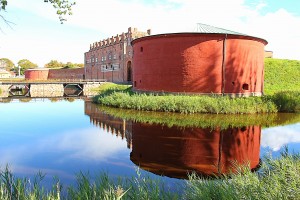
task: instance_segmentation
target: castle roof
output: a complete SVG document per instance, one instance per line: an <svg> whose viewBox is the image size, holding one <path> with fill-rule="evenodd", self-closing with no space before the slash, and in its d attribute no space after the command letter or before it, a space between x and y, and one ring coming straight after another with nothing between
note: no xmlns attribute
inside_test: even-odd
<svg viewBox="0 0 300 200"><path fill-rule="evenodd" d="M248 35L241 33L225 29L217 27L212 26L210 25L199 23L197 23L197 30L194 32L201 33L211 33L228 34L239 35L248 36Z"/></svg>

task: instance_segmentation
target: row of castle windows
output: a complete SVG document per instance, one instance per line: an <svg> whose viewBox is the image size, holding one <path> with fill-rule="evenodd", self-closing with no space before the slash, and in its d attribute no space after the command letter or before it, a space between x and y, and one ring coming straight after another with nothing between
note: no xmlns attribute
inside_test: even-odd
<svg viewBox="0 0 300 200"><path fill-rule="evenodd" d="M95 58L91 58L86 60L86 64L92 63L96 62L96 63L98 62L98 58L97 57ZM109 60L113 60L111 59L115 60L117 59L117 55L115 53L113 56L110 54L109 53L108 58ZM102 56L101 59L102 62L106 61L107 56L106 58L106 56ZM131 51L130 52L129 50L128 55L131 56ZM121 59L121 54L119 57L120 61Z"/></svg>

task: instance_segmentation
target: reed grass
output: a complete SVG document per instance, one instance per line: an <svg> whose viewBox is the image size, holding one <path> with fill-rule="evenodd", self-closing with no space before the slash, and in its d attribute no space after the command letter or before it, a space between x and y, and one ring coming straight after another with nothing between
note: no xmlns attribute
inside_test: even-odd
<svg viewBox="0 0 300 200"><path fill-rule="evenodd" d="M93 101L99 104L119 108L147 111L172 112L187 113L201 113L224 114L243 114L266 113L286 112L299 113L300 111L300 91L283 91L261 97L235 98L220 96L200 96L174 95L166 94L162 95L152 94L143 94L132 92L130 86L126 85L109 84L105 84L98 89L100 94L94 97Z"/></svg>
<svg viewBox="0 0 300 200"><path fill-rule="evenodd" d="M165 95L145 94L141 94L129 92L127 87L125 91L113 91L111 88L108 92L106 91L99 95L94 98L94 102L104 105L109 106L120 108L150 111L175 112L184 113L204 113L225 114L268 113L273 113L277 112L276 106L270 99L266 98L255 97L243 98L233 98L217 96L212 97L210 96L196 96L174 95Z"/></svg>
<svg viewBox="0 0 300 200"><path fill-rule="evenodd" d="M194 173L189 175L189 179L185 181L180 185L175 185L171 188L166 186L162 178L154 179L144 175L138 170L136 175L132 177L125 177L115 180L109 177L108 173L101 173L99 176L93 177L88 173L78 173L75 185L62 187L58 178L54 178L52 188L47 189L43 185L44 174L38 173L32 182L27 178L16 178L7 167L0 172L0 199L6 200L17 199L23 200L27 199L52 200L69 199L76 200L87 199L91 200L102 199L106 200L111 199L147 199L151 200L162 199L218 199L223 200L234 199L261 199L265 200L274 199L300 199L300 154L289 154L287 149L282 152L280 157L274 158L267 156L263 158L262 165L260 169L256 172L251 172L249 165L241 166L236 166L235 173L213 178L207 178L201 177Z"/></svg>
<svg viewBox="0 0 300 200"><path fill-rule="evenodd" d="M223 200L234 199L232 200L249 199L257 200L260 199L266 200L273 199L300 199L300 176L299 172L300 168L300 158L299 154L290 155L284 150L280 158L274 159L270 157L265 157L263 164L260 170L256 173L251 172L248 166L238 166L238 173L225 176L221 179L209 180L201 178L194 174L190 175L190 179L187 183L185 194L185 199L218 199Z"/></svg>

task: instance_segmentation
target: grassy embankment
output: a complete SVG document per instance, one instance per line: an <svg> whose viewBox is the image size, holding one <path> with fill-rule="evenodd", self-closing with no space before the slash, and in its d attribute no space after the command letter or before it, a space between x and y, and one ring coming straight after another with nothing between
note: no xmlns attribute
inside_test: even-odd
<svg viewBox="0 0 300 200"><path fill-rule="evenodd" d="M79 199L166 199L236 199L300 199L300 155L289 155L284 151L279 159L266 158L259 172L253 174L247 166L242 167L238 167L237 173L213 179L205 179L192 174L184 185L176 185L171 188L167 187L161 179L154 179L141 175L138 171L136 176L129 178L119 178L117 182L109 178L107 174L101 174L93 180L89 174L78 173L75 185L64 187L61 186L58 179L54 179L52 189L45 189L43 186L43 179L44 175L39 173L34 180L30 181L26 178L16 178L7 168L0 172L0 199L6 200L11 199L51 199L55 200L64 199L70 199L74 200Z"/></svg>
<svg viewBox="0 0 300 200"><path fill-rule="evenodd" d="M265 96L261 97L237 98L233 98L218 96L196 96L176 95L164 94L166 95L144 94L140 94L132 92L129 86L110 84L105 85L99 88L100 95L99 95L94 98L94 102L104 105L121 108L150 111L164 111L169 112L192 113L238 114L253 113L264 113L287 112L300 112L300 83L299 79L300 75L300 61L295 61L275 59L265 59Z"/></svg>

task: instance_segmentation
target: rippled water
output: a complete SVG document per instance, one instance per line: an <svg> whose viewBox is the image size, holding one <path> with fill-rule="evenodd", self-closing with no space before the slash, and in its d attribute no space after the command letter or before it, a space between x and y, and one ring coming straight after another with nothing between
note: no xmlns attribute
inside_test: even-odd
<svg viewBox="0 0 300 200"><path fill-rule="evenodd" d="M93 173L108 172L111 177L132 176L136 174L136 167L140 166L143 170L148 171L150 176L163 175L170 178L164 178L170 182L175 181L179 178L186 178L187 171L196 171L204 175L210 175L220 172L225 173L231 170L233 160L243 164L247 159L254 170L259 166L260 158L268 153L277 157L284 146L288 146L290 151L300 152L300 116L295 114L251 115L188 115L126 111L116 109L102 108L81 99L25 99L21 100L12 100L5 103L0 103L0 153L1 157L0 164L2 169L7 163L18 176L31 176L40 171L46 173L49 181L56 175L65 183L72 183L75 179L74 175L80 171Z"/></svg>

